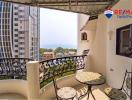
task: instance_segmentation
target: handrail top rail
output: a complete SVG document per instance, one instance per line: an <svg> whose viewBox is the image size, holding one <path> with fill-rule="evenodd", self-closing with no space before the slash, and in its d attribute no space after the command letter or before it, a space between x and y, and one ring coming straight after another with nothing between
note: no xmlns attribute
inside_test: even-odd
<svg viewBox="0 0 132 100"><path fill-rule="evenodd" d="M76 55L74 56L67 56L54 58L46 60L41 61L38 63L47 62L53 60L66 58L75 57L79 57L86 56L88 55Z"/></svg>
<svg viewBox="0 0 132 100"><path fill-rule="evenodd" d="M25 59L34 60L31 58L0 58L0 60L7 59Z"/></svg>

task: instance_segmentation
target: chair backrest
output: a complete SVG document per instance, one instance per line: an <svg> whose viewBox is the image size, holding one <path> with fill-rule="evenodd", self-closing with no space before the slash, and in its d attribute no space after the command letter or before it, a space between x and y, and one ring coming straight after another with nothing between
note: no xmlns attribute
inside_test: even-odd
<svg viewBox="0 0 132 100"><path fill-rule="evenodd" d="M55 93L57 100L59 100L57 93L58 88L59 89L57 85L56 76L54 73L53 75L52 79L53 77L53 81L55 92Z"/></svg>
<svg viewBox="0 0 132 100"><path fill-rule="evenodd" d="M132 86L131 87L132 76L132 72L129 72L126 70L123 82L122 87L121 89L125 92L130 99L131 100L132 100L132 94L131 90Z"/></svg>

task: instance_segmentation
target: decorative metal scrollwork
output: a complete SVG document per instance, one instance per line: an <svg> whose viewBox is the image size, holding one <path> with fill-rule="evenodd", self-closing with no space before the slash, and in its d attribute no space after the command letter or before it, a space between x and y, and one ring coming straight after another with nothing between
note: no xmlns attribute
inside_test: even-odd
<svg viewBox="0 0 132 100"><path fill-rule="evenodd" d="M0 58L0 77L1 81L3 79L24 79L25 81L27 72L26 67L26 63L32 59L26 58Z"/></svg>
<svg viewBox="0 0 132 100"><path fill-rule="evenodd" d="M53 75L59 77L65 76L71 74L75 73L76 71L77 70L84 69L85 66L84 59L86 55L83 55L79 56L71 56L59 58L52 59L43 61L40 62L40 66L39 70L40 74L40 86L41 88L47 84L52 81Z"/></svg>
<svg viewBox="0 0 132 100"><path fill-rule="evenodd" d="M122 88L127 95L128 97L132 98L131 95L131 84L132 76L132 72L130 72L126 71L126 73L124 79Z"/></svg>

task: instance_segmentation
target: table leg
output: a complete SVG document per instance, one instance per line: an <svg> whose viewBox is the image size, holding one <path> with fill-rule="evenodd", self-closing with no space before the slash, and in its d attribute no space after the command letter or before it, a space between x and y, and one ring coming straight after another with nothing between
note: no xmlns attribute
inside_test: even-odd
<svg viewBox="0 0 132 100"><path fill-rule="evenodd" d="M88 89L87 94L88 92L88 96L87 100L89 100L89 95L91 92L91 90L92 86L90 85L88 85Z"/></svg>
<svg viewBox="0 0 132 100"><path fill-rule="evenodd" d="M88 90L87 94L88 94L87 100L89 100L89 96L90 92Z"/></svg>
<svg viewBox="0 0 132 100"><path fill-rule="evenodd" d="M89 97L90 92L94 100L96 100L92 92L92 86L90 85L88 85L88 100L89 98Z"/></svg>
<svg viewBox="0 0 132 100"><path fill-rule="evenodd" d="M94 100L96 100L92 92L92 87L93 86L89 85L88 86L87 92L83 95L82 95L77 99L80 100L80 98L85 97L83 96L88 95L87 100L89 100L89 94L91 93L92 96Z"/></svg>
<svg viewBox="0 0 132 100"><path fill-rule="evenodd" d="M89 96L90 92L89 89L90 91L89 86L88 84L87 95L88 95L87 100L89 100Z"/></svg>
<svg viewBox="0 0 132 100"><path fill-rule="evenodd" d="M96 100L92 92L91 90L91 94L94 100Z"/></svg>

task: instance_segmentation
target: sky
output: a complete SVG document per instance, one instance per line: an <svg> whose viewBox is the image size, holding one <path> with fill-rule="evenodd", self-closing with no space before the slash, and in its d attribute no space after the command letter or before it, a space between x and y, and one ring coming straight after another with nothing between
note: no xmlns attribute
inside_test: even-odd
<svg viewBox="0 0 132 100"><path fill-rule="evenodd" d="M60 11L56 10L47 9L41 8L40 11L40 47L43 48L54 48L58 47L71 48L77 48L77 15L76 13Z"/></svg>

